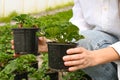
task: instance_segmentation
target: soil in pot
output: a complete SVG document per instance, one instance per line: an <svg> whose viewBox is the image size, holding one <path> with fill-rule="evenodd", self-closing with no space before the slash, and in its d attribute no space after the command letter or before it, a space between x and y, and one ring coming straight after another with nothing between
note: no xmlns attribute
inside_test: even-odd
<svg viewBox="0 0 120 80"><path fill-rule="evenodd" d="M67 55L66 52L67 49L76 47L78 45L75 43L70 43L66 44L60 43L49 42L48 45L48 64L50 68L58 71L67 71L68 67L64 65L64 62L62 58L63 58L63 56Z"/></svg>
<svg viewBox="0 0 120 80"><path fill-rule="evenodd" d="M29 54L27 53L31 54L29 53L36 54L37 54L38 48L38 38L36 34L36 32L40 29L36 28L29 28L31 29L23 28L14 28L16 29L11 29L13 30L14 42L15 49L15 53L20 54Z"/></svg>

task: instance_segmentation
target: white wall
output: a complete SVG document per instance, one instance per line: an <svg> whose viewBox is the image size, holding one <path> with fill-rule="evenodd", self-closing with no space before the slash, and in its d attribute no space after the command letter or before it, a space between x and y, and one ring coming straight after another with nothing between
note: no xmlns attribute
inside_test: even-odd
<svg viewBox="0 0 120 80"><path fill-rule="evenodd" d="M12 12L15 11L19 13L36 13L42 11L43 11L48 8L50 7L54 7L59 5L63 5L69 3L69 2L73 2L73 0L0 0L0 18L2 16L6 16Z"/></svg>

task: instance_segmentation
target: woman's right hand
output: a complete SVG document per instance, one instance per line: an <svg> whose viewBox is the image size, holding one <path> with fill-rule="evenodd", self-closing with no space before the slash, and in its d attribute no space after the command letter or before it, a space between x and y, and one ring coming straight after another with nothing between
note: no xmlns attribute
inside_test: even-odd
<svg viewBox="0 0 120 80"><path fill-rule="evenodd" d="M11 40L11 44L12 44L11 48L14 49L14 40ZM20 56L20 54L16 54L14 53L13 55L15 58Z"/></svg>

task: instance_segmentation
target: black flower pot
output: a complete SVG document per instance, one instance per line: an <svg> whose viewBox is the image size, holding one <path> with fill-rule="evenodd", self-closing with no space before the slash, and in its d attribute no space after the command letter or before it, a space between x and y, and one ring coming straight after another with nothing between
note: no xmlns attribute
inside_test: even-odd
<svg viewBox="0 0 120 80"><path fill-rule="evenodd" d="M50 68L58 71L67 71L68 67L64 65L64 62L62 58L63 58L63 56L67 55L66 52L67 49L76 47L78 45L74 43L65 44L61 43L55 43L49 42L48 45L48 64Z"/></svg>
<svg viewBox="0 0 120 80"><path fill-rule="evenodd" d="M15 78L14 76L14 80L24 80L22 79L27 80L28 80L28 73L26 71L25 73L21 73L20 75L20 73L16 73Z"/></svg>
<svg viewBox="0 0 120 80"><path fill-rule="evenodd" d="M36 34L36 32L40 29L36 28L13 28L15 29L11 29L13 30L14 42L15 49L15 53L20 54L29 54L27 53L31 54L29 53L36 54L37 54L38 48L38 38Z"/></svg>

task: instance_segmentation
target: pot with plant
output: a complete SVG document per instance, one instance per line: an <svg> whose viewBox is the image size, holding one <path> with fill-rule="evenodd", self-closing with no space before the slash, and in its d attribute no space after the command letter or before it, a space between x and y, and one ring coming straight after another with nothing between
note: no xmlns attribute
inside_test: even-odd
<svg viewBox="0 0 120 80"><path fill-rule="evenodd" d="M65 66L64 67L64 63L62 59L63 56L67 55L66 52L67 49L76 47L78 45L74 42L80 39L84 38L84 36L79 34L79 30L76 26L69 22L55 21L57 22L53 22L50 26L46 27L44 31L45 33L46 38L50 39L51 40L53 41L51 42L46 43L48 44L48 64L50 68L58 71L60 70L61 71L65 71L69 68Z"/></svg>
<svg viewBox="0 0 120 80"><path fill-rule="evenodd" d="M36 35L39 29L38 27L39 21L35 18L31 16L28 14L20 14L20 15L13 17L12 21L13 20L16 21L18 28L14 28L12 29L13 31L14 40L15 52L17 54L26 54L31 53L36 55L38 50L38 40L37 42L38 38L37 35Z"/></svg>

